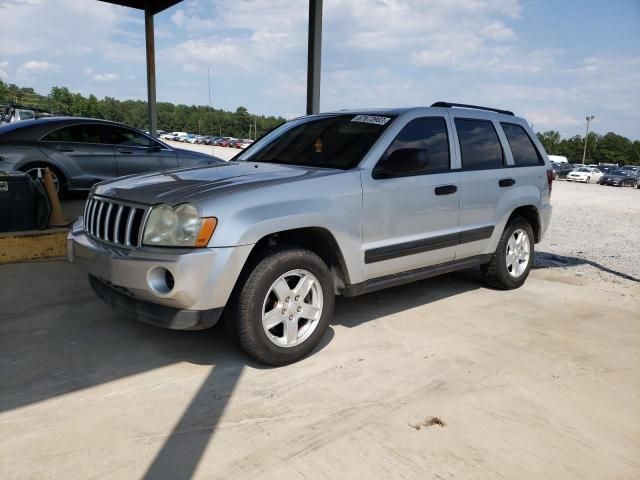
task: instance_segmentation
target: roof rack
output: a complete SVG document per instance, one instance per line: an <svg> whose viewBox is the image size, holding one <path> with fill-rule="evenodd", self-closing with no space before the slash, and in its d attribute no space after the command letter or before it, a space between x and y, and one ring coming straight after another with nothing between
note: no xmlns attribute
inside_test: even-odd
<svg viewBox="0 0 640 480"><path fill-rule="evenodd" d="M507 115L514 116L514 113L510 111L481 106L472 105L456 103L452 103L448 102L439 101L432 104L431 107L437 107L450 108L455 107L481 110L490 111L498 113Z"/></svg>

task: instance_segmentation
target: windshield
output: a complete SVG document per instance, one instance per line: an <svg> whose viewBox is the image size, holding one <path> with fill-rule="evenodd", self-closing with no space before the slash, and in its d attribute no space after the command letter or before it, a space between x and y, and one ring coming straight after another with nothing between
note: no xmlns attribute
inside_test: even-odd
<svg viewBox="0 0 640 480"><path fill-rule="evenodd" d="M290 122L280 127L253 144L238 160L325 168L350 169L356 167L371 147L390 123L393 117L387 116L347 114L343 115L328 115L304 118Z"/></svg>
<svg viewBox="0 0 640 480"><path fill-rule="evenodd" d="M16 116L19 116L21 120L30 119L34 119L35 117L34 112L29 110L16 110Z"/></svg>
<svg viewBox="0 0 640 480"><path fill-rule="evenodd" d="M579 168L575 171L578 172L590 173L590 170L586 168Z"/></svg>

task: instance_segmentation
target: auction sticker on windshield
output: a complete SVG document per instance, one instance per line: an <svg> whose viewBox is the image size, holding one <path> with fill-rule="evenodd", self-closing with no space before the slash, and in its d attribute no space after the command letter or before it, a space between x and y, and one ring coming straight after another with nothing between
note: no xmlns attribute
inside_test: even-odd
<svg viewBox="0 0 640 480"><path fill-rule="evenodd" d="M369 115L357 115L350 121L355 122L368 123L372 124L385 125L391 118L389 117Z"/></svg>

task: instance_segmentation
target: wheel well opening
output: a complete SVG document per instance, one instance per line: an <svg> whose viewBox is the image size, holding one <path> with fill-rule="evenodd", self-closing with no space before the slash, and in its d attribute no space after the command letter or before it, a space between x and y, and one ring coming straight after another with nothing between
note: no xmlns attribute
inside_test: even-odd
<svg viewBox="0 0 640 480"><path fill-rule="evenodd" d="M540 220L538 211L536 207L531 205L519 207L512 212L510 219L517 215L524 217L530 224L533 230L535 243L537 243L540 241L541 229Z"/></svg>
<svg viewBox="0 0 640 480"><path fill-rule="evenodd" d="M331 233L324 228L318 227L308 227L277 232L263 237L254 247L247 261L246 265L252 264L263 255L266 250L272 249L277 247L292 246L303 248L313 252L319 256L327 265L333 276L336 293L341 293L345 285L350 283L348 272L344 258L337 242Z"/></svg>

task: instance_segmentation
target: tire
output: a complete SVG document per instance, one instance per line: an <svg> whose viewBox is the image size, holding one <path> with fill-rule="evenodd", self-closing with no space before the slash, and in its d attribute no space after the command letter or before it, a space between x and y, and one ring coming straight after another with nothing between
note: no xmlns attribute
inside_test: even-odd
<svg viewBox="0 0 640 480"><path fill-rule="evenodd" d="M497 289L506 290L518 288L523 285L530 272L534 256L534 236L532 228L528 221L520 216L513 216L507 224L503 232L497 247L490 261L486 264L481 266L481 270L485 283L489 286ZM508 264L508 251L512 249L517 246L516 259L512 264ZM527 235L521 240L522 244L518 245L516 241L518 236L523 233ZM526 262L522 261L526 253Z"/></svg>
<svg viewBox="0 0 640 480"><path fill-rule="evenodd" d="M237 345L250 356L263 363L275 366L285 365L301 359L311 352L321 340L327 329L333 313L335 299L333 278L327 266L319 256L308 250L291 247L267 251L254 263L253 268L240 279L230 304L231 308L226 318L228 332ZM308 293L303 297L295 291L303 286ZM313 312L313 316L305 317L305 312Z"/></svg>
<svg viewBox="0 0 640 480"><path fill-rule="evenodd" d="M43 162L36 162L25 165L19 169L21 172L28 173L33 179L40 178L43 174L43 169L48 168L50 169L54 178L54 184L59 197L62 198L66 190L66 179L60 170L56 167L50 164Z"/></svg>
<svg viewBox="0 0 640 480"><path fill-rule="evenodd" d="M586 182L588 185L590 182L590 177L587 177Z"/></svg>

